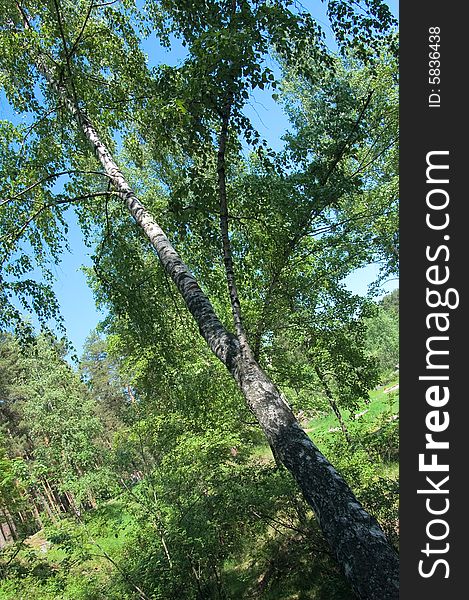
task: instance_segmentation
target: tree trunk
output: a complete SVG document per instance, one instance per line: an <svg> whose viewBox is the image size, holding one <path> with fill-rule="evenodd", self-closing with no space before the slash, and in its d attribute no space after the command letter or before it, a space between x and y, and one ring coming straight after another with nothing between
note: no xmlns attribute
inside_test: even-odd
<svg viewBox="0 0 469 600"><path fill-rule="evenodd" d="M240 358L232 372L253 412L256 416L269 442L286 468L290 471L301 489L305 498L314 511L324 535L346 576L359 598L370 600L385 600L398 598L398 557L375 519L364 510L340 475L321 453L297 422L290 408L278 390L253 359Z"/></svg>
<svg viewBox="0 0 469 600"><path fill-rule="evenodd" d="M248 352L243 352L238 339L223 326L209 301L195 279L172 246L163 230L138 199L115 162L88 116L73 103L64 87L55 80L53 71L47 67L46 56L36 57L36 64L66 108L75 119L113 186L123 200L126 207L156 252L164 268L175 284L197 324L201 334L214 354L225 365L237 382L273 449L296 480L306 500L314 510L325 536L345 575L360 598L368 600L394 600L398 598L398 558L376 521L362 508L345 482L302 430L289 407L275 386L263 372ZM24 26L30 26L23 10Z"/></svg>
<svg viewBox="0 0 469 600"><path fill-rule="evenodd" d="M6 545L7 541L6 535L5 534L3 530L3 523L0 522L0 549L4 547Z"/></svg>
<svg viewBox="0 0 469 600"><path fill-rule="evenodd" d="M267 438L276 461L284 464L295 478L308 502L313 508L326 539L331 546L346 575L352 574L351 584L360 596L379 599L390 598L397 593L398 583L396 573L397 557L376 521L371 521L369 516L354 497L347 485L300 427L287 403L275 386L258 365L245 335L235 277L229 235L225 157L229 118L229 101L223 113L217 157L218 190L220 205L220 223L225 271L236 333L240 348L234 366L229 369L242 391L252 411L257 418ZM316 366L317 373L323 383L331 405L337 417L348 442L349 438L341 415L325 379ZM365 545L366 556L356 552L357 545ZM388 563L388 569L383 571L381 563ZM395 590L390 583L394 577Z"/></svg>
<svg viewBox="0 0 469 600"><path fill-rule="evenodd" d="M325 394L334 413L339 422L339 424L346 440L349 445L351 444L351 440L348 431L341 413L326 379L324 375L318 367L315 368L316 373L324 389Z"/></svg>
<svg viewBox="0 0 469 600"><path fill-rule="evenodd" d="M47 482L47 479L43 478L42 477L41 481L43 489L45 493L46 506L50 509L46 512L48 512L50 516L54 515L56 518L60 513L60 509L57 504L55 498L52 493L50 487Z"/></svg>
<svg viewBox="0 0 469 600"><path fill-rule="evenodd" d="M31 490L30 494L31 506L31 510L33 517L34 520L36 524L39 528L43 528L43 523L41 519L39 510L37 505L38 499L37 493L33 490Z"/></svg>
<svg viewBox="0 0 469 600"><path fill-rule="evenodd" d="M46 476L45 481L46 485L52 499L55 507L58 514L67 512L66 506L64 505L63 500L60 493L55 486L51 486Z"/></svg>
<svg viewBox="0 0 469 600"><path fill-rule="evenodd" d="M241 313L241 307L235 277L232 257L231 246L229 238L228 215L227 195L226 184L226 166L225 161L227 138L228 140L228 128L231 103L231 99L229 99L224 108L221 127L218 143L217 160L217 180L220 214L220 228L222 241L223 255L223 259L235 330L238 341L242 350L247 350L249 346L243 324Z"/></svg>
<svg viewBox="0 0 469 600"><path fill-rule="evenodd" d="M49 503L47 498L47 494L45 495L39 490L37 486L34 488L35 500L39 503L39 507L43 506L40 511L35 502L34 504L38 513L38 514L44 510L52 521L56 523L57 519L55 513ZM44 486L42 482L41 482L43 490Z"/></svg>
<svg viewBox="0 0 469 600"><path fill-rule="evenodd" d="M9 540L17 541L17 537L16 528L14 522L11 517L11 516L6 508L0 508L0 520L2 520L4 525L8 528L9 535L3 537L8 537L8 541Z"/></svg>

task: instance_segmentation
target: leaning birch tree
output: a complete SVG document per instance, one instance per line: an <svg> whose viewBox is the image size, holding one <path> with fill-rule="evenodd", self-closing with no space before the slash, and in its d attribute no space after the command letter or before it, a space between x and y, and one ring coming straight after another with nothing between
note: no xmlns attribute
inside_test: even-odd
<svg viewBox="0 0 469 600"><path fill-rule="evenodd" d="M2 2L4 21L1 30L0 60L1 80L8 100L17 112L26 115L26 124L3 123L3 148L2 249L2 299L7 323L20 316L12 297L16 296L44 319L59 313L51 288L50 264L58 261L62 247L67 245L65 209L71 204L79 206L80 220L85 230L91 230L103 211L102 198L116 197L154 251L177 289L208 347L234 378L276 456L291 473L311 508L341 568L359 598L383 600L398 598L398 557L375 519L361 506L346 483L299 425L283 395L259 365L244 326L230 242L226 158L230 135L243 130L256 137L242 112L246 91L265 85L270 77L259 61L272 44L279 53L295 52L301 61L301 48L310 35L321 53L321 39L312 17L293 13L290 2L149 2L149 20L145 20L130 2L76 2L53 0L43 3L9 0ZM166 45L176 31L190 50L188 69L207 74L207 79L195 79L194 96L170 108L192 127L196 146L207 143L216 153L216 190L219 208L219 226L225 273L232 313L233 333L223 324L210 301L151 212L143 204L114 158L116 146L112 132L135 126L135 121L146 122L141 108L147 103L150 110L158 103L158 80L170 88L181 84L181 71L163 70L155 75L146 65L138 37L149 28L155 28ZM370 31L383 15L380 3L366 1ZM217 34L224 53L215 57L215 66L198 59L210 56L212 36ZM342 145L323 174L322 186L327 186L329 176L344 154ZM168 148L177 145L184 133L176 127L166 133ZM44 281L38 283L28 276L35 266L43 267ZM346 2L330 3L339 16ZM198 110L202 96L211 104ZM205 81L216 93L204 94ZM149 144L155 144L155 137L148 134ZM156 151L165 154L164 143Z"/></svg>

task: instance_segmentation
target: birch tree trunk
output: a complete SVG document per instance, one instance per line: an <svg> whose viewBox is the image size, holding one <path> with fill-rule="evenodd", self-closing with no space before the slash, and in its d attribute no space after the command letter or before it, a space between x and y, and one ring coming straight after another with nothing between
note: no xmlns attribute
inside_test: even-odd
<svg viewBox="0 0 469 600"><path fill-rule="evenodd" d="M389 600L398 598L398 557L374 518L363 509L343 479L321 453L302 429L280 393L249 353L243 352L237 338L226 330L218 318L210 302L157 223L135 195L87 117L77 111L76 117L96 156L134 219L157 253L164 268L175 284L199 327L199 331L212 351L225 365L238 384L250 408L255 415L270 444L284 465L291 473L301 489L306 500L313 509L323 532L344 573L359 598L370 600Z"/></svg>
<svg viewBox="0 0 469 600"><path fill-rule="evenodd" d="M74 118L115 190L122 199L125 206L156 252L164 268L173 281L199 328L200 333L213 353L226 367L238 384L250 408L255 415L273 450L298 483L306 500L315 512L321 528L346 577L359 598L366 600L396 600L398 596L398 560L397 555L374 518L364 510L342 478L300 427L291 410L279 391L253 358L250 350L242 348L237 338L222 325L211 304L159 225L134 193L87 115L74 104L63 87L54 78L54 74L45 61L45 57L40 56L34 61L65 107ZM25 26L30 26L24 14Z"/></svg>

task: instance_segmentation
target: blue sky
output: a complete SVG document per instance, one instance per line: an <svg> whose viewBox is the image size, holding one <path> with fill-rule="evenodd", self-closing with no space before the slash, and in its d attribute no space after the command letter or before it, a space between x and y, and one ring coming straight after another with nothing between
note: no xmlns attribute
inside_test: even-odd
<svg viewBox="0 0 469 600"><path fill-rule="evenodd" d="M79 356L86 338L104 315L96 309L92 294L86 283L86 277L82 270L82 266L90 266L89 250L84 245L83 238L72 211L70 210L70 226L69 233L71 253L64 253L62 263L55 268L56 278L55 291L60 304L68 336ZM256 94L245 111L264 138L277 150L282 144L281 137L288 127L288 123L279 105L273 101L269 92ZM144 49L149 55L151 63L164 62L174 64L183 57L183 48L173 49L169 54L154 38L144 42ZM355 293L365 296L369 284L376 278L378 271L377 265L371 265L354 273L347 278L346 284ZM313 13L327 32L328 27L323 2L306 0L298 4ZM0 95L0 118L12 119L14 117L3 95ZM398 280L392 280L384 284L384 290L391 291L398 286ZM394 15L398 16L398 2L394 0L388 2Z"/></svg>

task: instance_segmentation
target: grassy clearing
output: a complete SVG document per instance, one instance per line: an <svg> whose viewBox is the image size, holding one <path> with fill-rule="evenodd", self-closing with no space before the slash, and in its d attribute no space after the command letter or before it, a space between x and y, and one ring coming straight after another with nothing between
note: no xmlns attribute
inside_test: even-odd
<svg viewBox="0 0 469 600"><path fill-rule="evenodd" d="M377 389L370 392L370 399L369 403L362 402L360 407L357 412L358 418L351 414L344 411L343 417L347 427L358 422L366 427L368 426L373 428L381 415L388 413L397 414L399 409L399 389L388 392L386 391L394 387L399 384L397 378L385 386L381 386ZM338 423L337 419L332 413L325 416L313 419L305 425L306 432L314 438L318 434L323 435L338 427Z"/></svg>
<svg viewBox="0 0 469 600"><path fill-rule="evenodd" d="M370 399L369 403L362 402L357 413L359 417L344 411L343 416L346 426L353 431L358 426L371 432L376 431L382 426L381 419L388 415L398 415L399 409L399 381L396 377L385 384L370 392ZM323 440L332 436L342 436L338 421L334 414L329 414L309 420L303 424L304 430L321 449ZM268 444L260 444L253 450L253 458L261 462L268 462L273 461L272 453ZM383 465L383 476L390 476L395 480L398 472L398 465L396 461Z"/></svg>

